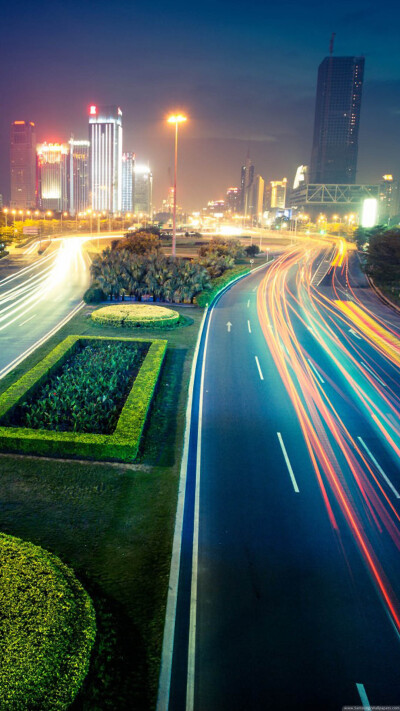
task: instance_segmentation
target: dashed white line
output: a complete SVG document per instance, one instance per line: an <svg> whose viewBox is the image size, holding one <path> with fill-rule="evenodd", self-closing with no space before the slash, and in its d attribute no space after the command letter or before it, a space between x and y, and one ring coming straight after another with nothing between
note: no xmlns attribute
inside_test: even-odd
<svg viewBox="0 0 400 711"><path fill-rule="evenodd" d="M307 359L308 361L310 366L321 383L322 384L326 383L325 382L310 359L308 357Z"/></svg>
<svg viewBox="0 0 400 711"><path fill-rule="evenodd" d="M356 683L357 690L359 694L363 707L363 709L367 710L371 709L371 705L368 699L365 689L364 685L360 683Z"/></svg>
<svg viewBox="0 0 400 711"><path fill-rule="evenodd" d="M277 431L277 435L288 470L292 483L295 492L299 494L299 489L294 474L285 446L283 440L281 433Z"/></svg>
<svg viewBox="0 0 400 711"><path fill-rule="evenodd" d="M250 300L248 300L247 303L247 308L251 307L250 306Z"/></svg>
<svg viewBox="0 0 400 711"><path fill-rule="evenodd" d="M19 324L21 327L25 325L27 323L34 318L35 318L35 314L33 315L20 324Z"/></svg>
<svg viewBox="0 0 400 711"><path fill-rule="evenodd" d="M257 356L255 356L255 359L259 374L261 380L264 380L264 378L260 365L259 360Z"/></svg>
<svg viewBox="0 0 400 711"><path fill-rule="evenodd" d="M251 325L249 319L247 322L248 326L248 330L250 334L252 332L251 329Z"/></svg>
<svg viewBox="0 0 400 711"><path fill-rule="evenodd" d="M380 465L370 450L365 443L362 437L358 436L357 438L378 470L397 499L400 499L400 495L399 493L385 473Z"/></svg>
<svg viewBox="0 0 400 711"><path fill-rule="evenodd" d="M384 387L386 387L386 384L382 381L380 377L376 375L372 369L363 361L361 361L361 365L368 370L377 381Z"/></svg>

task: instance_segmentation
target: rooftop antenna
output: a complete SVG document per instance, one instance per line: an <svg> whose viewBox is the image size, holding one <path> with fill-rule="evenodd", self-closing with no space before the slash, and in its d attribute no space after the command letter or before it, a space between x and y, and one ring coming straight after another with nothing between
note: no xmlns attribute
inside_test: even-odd
<svg viewBox="0 0 400 711"><path fill-rule="evenodd" d="M332 33L330 41L329 50L330 56L334 55L333 54L334 48L334 44L336 33Z"/></svg>

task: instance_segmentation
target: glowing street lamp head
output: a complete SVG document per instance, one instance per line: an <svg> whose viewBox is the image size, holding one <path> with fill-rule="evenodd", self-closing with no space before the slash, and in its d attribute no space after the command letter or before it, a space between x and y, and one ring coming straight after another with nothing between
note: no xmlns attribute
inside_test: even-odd
<svg viewBox="0 0 400 711"><path fill-rule="evenodd" d="M167 122L172 124L176 124L185 122L187 121L187 117L183 115L179 114L177 115L172 115L168 117Z"/></svg>

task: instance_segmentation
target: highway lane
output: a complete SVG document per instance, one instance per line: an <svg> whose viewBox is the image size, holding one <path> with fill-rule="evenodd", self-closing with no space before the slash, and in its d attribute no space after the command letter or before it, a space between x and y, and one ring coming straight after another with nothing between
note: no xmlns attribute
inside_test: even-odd
<svg viewBox="0 0 400 711"><path fill-rule="evenodd" d="M55 241L41 256L17 270L13 269L7 275L0 279L0 378L5 376L10 370L67 321L82 305L82 296L90 281L89 260L82 247L85 240L81 238L68 237L68 239ZM3 272L7 264L4 259L2 267Z"/></svg>
<svg viewBox="0 0 400 711"><path fill-rule="evenodd" d="M377 337L369 342L336 303L339 288L355 303L359 297L349 281L347 253L316 290L310 285L322 256L311 246L296 249L276 260L264 278L260 272L240 282L222 297L211 316L202 391L199 378L194 388L200 411L201 451L193 438L198 457L198 491L193 503L194 482L188 486L169 709L341 709L344 704L395 703L400 701L398 613L399 575L399 509L395 491L400 491L399 458L385 434L388 430L395 444L398 431L398 364L388 355ZM192 520L196 521L196 498L199 524L193 559L191 550ZM370 396L375 400L375 421L364 401ZM394 323L397 316L384 309L379 318ZM380 373L381 384L365 366ZM378 416L384 412L384 433ZM380 472L389 475L392 490Z"/></svg>

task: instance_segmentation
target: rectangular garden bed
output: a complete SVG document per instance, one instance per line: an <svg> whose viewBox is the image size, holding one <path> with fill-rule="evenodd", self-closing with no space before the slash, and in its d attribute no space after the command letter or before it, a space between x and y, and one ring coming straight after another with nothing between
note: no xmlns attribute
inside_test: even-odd
<svg viewBox="0 0 400 711"><path fill-rule="evenodd" d="M0 396L0 451L63 457L78 457L101 460L133 461L136 457L142 433L163 362L167 344L165 340L80 336L69 336L57 346L40 362ZM113 345L117 343L135 346L140 356L135 365L126 365L125 394L119 380L115 386L118 390L120 412L117 406L111 408L113 412L112 431L94 418L94 427L103 427L102 431L71 431L79 420L75 412L73 422L62 423L61 428L67 431L18 425L27 421L38 425L41 415L53 422L45 410L57 409L58 388L63 395L62 405L66 396L62 381L69 374L68 365L76 361L76 355L90 345L89 352L102 351L97 346L103 343ZM45 397L46 405L40 414L40 407ZM49 383L54 383L54 389L49 387ZM76 402L71 405L76 410ZM82 386L86 385L84 376ZM82 373L82 364L78 373ZM90 421L85 427L91 427ZM71 378L76 375L72 371Z"/></svg>

